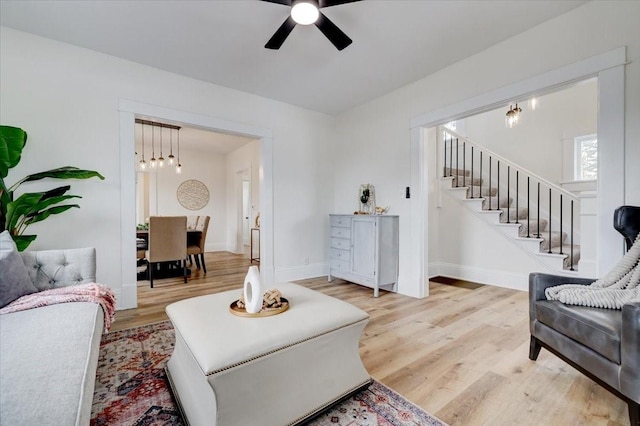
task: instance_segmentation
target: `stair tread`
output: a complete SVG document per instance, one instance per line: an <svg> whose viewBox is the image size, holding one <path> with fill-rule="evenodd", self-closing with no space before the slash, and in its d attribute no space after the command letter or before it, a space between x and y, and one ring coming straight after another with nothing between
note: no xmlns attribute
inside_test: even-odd
<svg viewBox="0 0 640 426"><path fill-rule="evenodd" d="M466 198L462 198L463 201L481 201L481 208L478 213L498 215L498 223L492 223L497 226L518 228L518 236L511 236L516 240L523 241L533 241L539 244L539 249L530 248L535 250L535 254L541 256L561 259L564 271L577 270L577 264L580 258L580 245L574 245L572 250L571 245L566 243L568 235L566 231L552 230L547 230L548 220L543 218L527 217L531 214L528 208L518 206L518 210L513 205L513 198L505 195L497 196L497 188L493 187L482 188L480 184L481 180L477 178L471 179L467 173L465 178L461 175L444 177L451 180L452 190L466 190ZM456 186L456 182L460 182L464 179L466 182L466 186ZM489 199L493 208L488 209ZM455 196L459 197L458 191Z"/></svg>
<svg viewBox="0 0 640 426"><path fill-rule="evenodd" d="M445 176L456 175L460 175L464 174L466 176L470 176L471 173L470 170L465 169L445 167L444 170L444 174Z"/></svg>

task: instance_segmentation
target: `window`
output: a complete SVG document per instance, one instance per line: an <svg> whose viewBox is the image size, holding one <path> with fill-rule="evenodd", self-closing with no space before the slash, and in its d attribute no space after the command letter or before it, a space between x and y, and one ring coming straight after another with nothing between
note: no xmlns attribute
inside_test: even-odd
<svg viewBox="0 0 640 426"><path fill-rule="evenodd" d="M574 139L575 167L575 180L596 180L598 175L597 138L597 134L593 134L591 135L579 136Z"/></svg>

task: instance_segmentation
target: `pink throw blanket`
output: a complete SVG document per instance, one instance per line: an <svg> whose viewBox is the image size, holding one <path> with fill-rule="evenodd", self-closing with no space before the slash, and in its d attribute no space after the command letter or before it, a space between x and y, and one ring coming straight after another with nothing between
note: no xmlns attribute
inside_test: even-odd
<svg viewBox="0 0 640 426"><path fill-rule="evenodd" d="M103 285L95 283L87 283L52 289L34 293L20 297L4 307L0 309L0 314L16 312L55 304L71 302L91 302L100 304L104 311L105 333L109 329L113 321L115 313L115 305L116 301L115 296L111 289Z"/></svg>

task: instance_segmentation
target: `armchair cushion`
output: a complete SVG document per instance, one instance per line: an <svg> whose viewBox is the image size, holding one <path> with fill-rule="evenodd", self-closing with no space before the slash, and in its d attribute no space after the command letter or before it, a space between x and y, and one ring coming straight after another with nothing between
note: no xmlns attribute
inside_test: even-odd
<svg viewBox="0 0 640 426"><path fill-rule="evenodd" d="M592 349L616 364L621 364L620 346L622 317L620 310L614 310L566 305L556 301L539 300L537 304L537 319L542 323L570 338Z"/></svg>

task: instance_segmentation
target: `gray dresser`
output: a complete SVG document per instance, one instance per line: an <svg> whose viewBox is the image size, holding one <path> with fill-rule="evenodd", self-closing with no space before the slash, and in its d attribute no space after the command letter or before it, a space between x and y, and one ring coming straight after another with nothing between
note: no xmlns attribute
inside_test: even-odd
<svg viewBox="0 0 640 426"><path fill-rule="evenodd" d="M333 277L374 288L374 297L378 297L380 286L391 286L391 290L397 290L398 264L398 249L399 217L390 215L343 215L331 214L330 219L329 267L329 282Z"/></svg>

